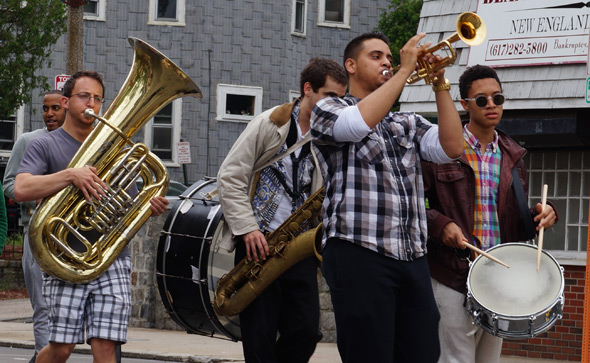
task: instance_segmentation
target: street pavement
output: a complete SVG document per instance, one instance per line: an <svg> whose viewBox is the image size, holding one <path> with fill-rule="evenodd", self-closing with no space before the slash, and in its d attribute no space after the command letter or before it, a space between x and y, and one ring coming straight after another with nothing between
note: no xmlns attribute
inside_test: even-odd
<svg viewBox="0 0 590 363"><path fill-rule="evenodd" d="M141 362L168 361L202 363L244 362L241 343L225 339L202 336L179 331L138 328L128 328L128 342L122 346L122 362ZM34 345L34 339L32 331L32 310L28 299L15 299L13 300L0 300L0 346L4 347L23 348L31 349ZM335 343L319 343L309 363L341 363ZM542 360L502 356L500 363L547 363L559 361ZM75 352L81 354L90 354L90 349L87 344L77 346ZM22 361L22 357L13 361Z"/></svg>

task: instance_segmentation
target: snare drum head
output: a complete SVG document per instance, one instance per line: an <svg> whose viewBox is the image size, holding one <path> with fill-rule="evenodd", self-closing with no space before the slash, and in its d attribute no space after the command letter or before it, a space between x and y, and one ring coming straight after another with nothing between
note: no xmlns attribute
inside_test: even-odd
<svg viewBox="0 0 590 363"><path fill-rule="evenodd" d="M486 251L511 267L507 268L481 255L476 258L471 267L468 278L468 290L476 301L482 306L495 313L506 316L526 316L541 312L553 306L562 294L564 286L563 274L559 265L547 252L542 251L539 272L537 272L537 246L520 243L500 244Z"/></svg>
<svg viewBox="0 0 590 363"><path fill-rule="evenodd" d="M225 225L217 197L210 200L206 195L217 187L214 179L204 179L195 183L182 194L171 210L163 227L159 242L156 266L156 274L160 295L167 312L174 321L191 333L213 336L220 333L233 340L240 340L239 317L228 318L216 316L211 304L218 279L233 268L233 253L228 252L218 246L218 239Z"/></svg>

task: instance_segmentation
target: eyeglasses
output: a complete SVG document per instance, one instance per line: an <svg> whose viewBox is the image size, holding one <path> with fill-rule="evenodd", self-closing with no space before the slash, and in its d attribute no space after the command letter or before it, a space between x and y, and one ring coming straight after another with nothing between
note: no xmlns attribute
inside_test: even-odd
<svg viewBox="0 0 590 363"><path fill-rule="evenodd" d="M505 97L501 94L497 94L493 96L479 96L475 98L466 98L463 100L470 101L475 101L476 105L481 108L483 108L487 106L489 98L490 99L492 99L494 104L498 106L502 105L505 101Z"/></svg>
<svg viewBox="0 0 590 363"><path fill-rule="evenodd" d="M98 96L96 96L92 97L89 93L83 92L81 93L74 94L71 96L76 96L80 99L85 102L88 102L91 98L93 99L95 103L104 103L105 101L106 100Z"/></svg>

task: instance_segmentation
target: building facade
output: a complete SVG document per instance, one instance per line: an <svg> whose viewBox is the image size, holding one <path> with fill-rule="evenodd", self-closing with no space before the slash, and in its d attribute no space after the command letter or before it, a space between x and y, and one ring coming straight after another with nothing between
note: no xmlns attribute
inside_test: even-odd
<svg viewBox="0 0 590 363"><path fill-rule="evenodd" d="M486 39L480 45L470 47L462 41L453 44L458 54L454 64L446 69L446 76L452 84L451 94L458 110L462 110L457 80L468 65L481 64L492 66L498 73L506 100L502 120L499 127L527 149L526 161L529 174L529 204L541 202L542 185L548 184L548 197L556 206L561 220L553 227L545 232L543 246L565 270L565 297L564 318L548 332L534 339L505 342L504 353L538 358L579 360L581 354L584 277L586 262L590 189L590 113L587 82L589 71L587 65L590 10L585 5L566 0L462 0L458 1L424 0L418 31L427 32L426 40L437 43L457 31L456 23L460 13L476 12L486 24ZM402 109L436 117L434 95L430 87L421 82L404 88L400 101Z"/></svg>
<svg viewBox="0 0 590 363"><path fill-rule="evenodd" d="M131 36L144 40L175 62L199 87L203 95L202 99L182 98L166 106L134 138L145 143L165 162L172 178L189 185L205 176L215 176L219 165L249 120L264 110L299 96L299 73L312 57L328 57L340 62L346 43L356 35L373 29L377 26L378 14L386 8L388 1L324 0L244 0L240 1L228 0L215 1L157 0L134 1L128 0L90 0L84 7L84 45L83 68L97 71L104 76L106 91L103 113L120 89L128 74L133 60L133 52L126 38ZM32 104L21 108L12 119L2 120L0 124L0 156L6 163L15 139L24 132L42 127L41 107L42 103L41 91L35 91ZM65 34L54 47L47 64L52 65L40 71L53 83L56 77L65 73L67 38ZM190 163L180 164L177 146L180 141L189 143Z"/></svg>

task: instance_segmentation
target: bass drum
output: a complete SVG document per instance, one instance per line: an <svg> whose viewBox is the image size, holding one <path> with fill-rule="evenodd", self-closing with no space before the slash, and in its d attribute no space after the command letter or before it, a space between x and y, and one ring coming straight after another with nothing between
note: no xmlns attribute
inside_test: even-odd
<svg viewBox="0 0 590 363"><path fill-rule="evenodd" d="M158 288L166 310L172 319L190 333L222 338L224 336L234 341L241 340L238 316L232 317L217 316L210 302L214 299L214 291L220 278L234 267L234 254L219 246L221 233L226 227L217 195L209 199L208 194L216 190L216 179L207 177L195 183L184 192L172 208L165 222L158 245L156 269Z"/></svg>

